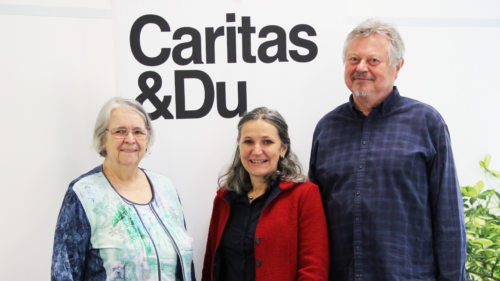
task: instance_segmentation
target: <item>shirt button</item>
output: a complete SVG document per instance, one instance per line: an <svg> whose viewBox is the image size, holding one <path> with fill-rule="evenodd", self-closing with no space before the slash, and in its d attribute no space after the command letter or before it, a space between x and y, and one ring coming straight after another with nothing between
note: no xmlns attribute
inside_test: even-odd
<svg viewBox="0 0 500 281"><path fill-rule="evenodd" d="M358 196L360 195L360 191L355 191L355 195Z"/></svg>
<svg viewBox="0 0 500 281"><path fill-rule="evenodd" d="M262 263L262 261L257 259L255 262L256 267L261 267Z"/></svg>
<svg viewBox="0 0 500 281"><path fill-rule="evenodd" d="M362 141L362 145L366 145L367 142L366 141Z"/></svg>
<svg viewBox="0 0 500 281"><path fill-rule="evenodd" d="M256 238L255 241L256 244L260 244L261 242L261 238Z"/></svg>
<svg viewBox="0 0 500 281"><path fill-rule="evenodd" d="M359 169L363 169L363 165L359 165Z"/></svg>

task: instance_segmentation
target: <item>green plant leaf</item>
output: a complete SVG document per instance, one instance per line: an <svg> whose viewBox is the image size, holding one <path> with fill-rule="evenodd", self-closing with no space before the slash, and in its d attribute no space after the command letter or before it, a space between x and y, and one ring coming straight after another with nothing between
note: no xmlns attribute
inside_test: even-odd
<svg viewBox="0 0 500 281"><path fill-rule="evenodd" d="M475 198L479 195L482 190L484 186L484 182L483 181L479 181L473 186L466 186L461 188L462 196L468 197Z"/></svg>
<svg viewBox="0 0 500 281"><path fill-rule="evenodd" d="M472 222L471 222L474 227L480 228L484 227L484 226L486 223L484 219L477 217L476 217L472 219Z"/></svg>
<svg viewBox="0 0 500 281"><path fill-rule="evenodd" d="M484 160L481 160L479 164L480 164L480 165L483 169L488 170L489 168L490 163L491 159L491 155L487 154L489 155L487 155L482 159Z"/></svg>

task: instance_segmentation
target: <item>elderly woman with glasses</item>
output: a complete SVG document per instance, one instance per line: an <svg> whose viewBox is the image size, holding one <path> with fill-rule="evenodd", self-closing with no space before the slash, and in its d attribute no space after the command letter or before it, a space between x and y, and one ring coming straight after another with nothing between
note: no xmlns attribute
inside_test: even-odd
<svg viewBox="0 0 500 281"><path fill-rule="evenodd" d="M103 164L82 175L70 183L61 208L56 228L52 262L52 280L195 280L192 259L192 239L187 235L182 208L176 190L168 178L154 172L140 168L139 164L152 142L154 134L148 114L138 102L121 98L113 98L104 105L98 115L94 131L94 144L97 151L104 159Z"/></svg>

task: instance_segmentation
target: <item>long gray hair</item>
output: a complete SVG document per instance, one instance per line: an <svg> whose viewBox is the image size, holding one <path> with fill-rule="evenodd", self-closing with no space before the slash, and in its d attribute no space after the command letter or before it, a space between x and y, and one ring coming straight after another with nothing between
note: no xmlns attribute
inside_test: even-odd
<svg viewBox="0 0 500 281"><path fill-rule="evenodd" d="M400 34L396 28L392 25L378 20L372 19L367 19L354 28L348 35L344 44L343 54L343 58L344 64L346 60L347 49L351 41L355 38L366 37L377 34L385 37L389 40L390 44L390 48L388 56L390 66L394 67L401 59L403 59L405 48L404 43Z"/></svg>
<svg viewBox="0 0 500 281"><path fill-rule="evenodd" d="M287 150L283 158L279 159L277 171L266 176L268 182L275 180L284 180L296 182L302 182L307 179L302 173L301 167L297 157L291 150L291 144L288 132L288 126L279 112L265 107L258 107L251 111L246 113L240 120L238 124L238 132L237 141L239 142L241 135L241 129L246 122L254 120L263 120L274 126L277 130L282 145L286 146ZM236 149L232 164L218 180L219 188L223 188L240 194L249 192L251 188L250 176L241 163L239 145Z"/></svg>

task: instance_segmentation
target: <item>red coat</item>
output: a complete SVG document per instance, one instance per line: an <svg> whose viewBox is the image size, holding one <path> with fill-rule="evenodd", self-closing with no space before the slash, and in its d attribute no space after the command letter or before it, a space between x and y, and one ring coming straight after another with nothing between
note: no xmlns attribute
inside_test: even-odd
<svg viewBox="0 0 500 281"><path fill-rule="evenodd" d="M256 281L278 281L313 280L324 281L328 280L329 258L328 236L325 216L318 188L313 182L300 183L280 182L278 195L264 207L256 228L254 244L254 248L256 263ZM229 203L223 199L228 190L219 190L214 201L208 236L202 275L202 281L213 281L215 259L218 247L230 213Z"/></svg>

